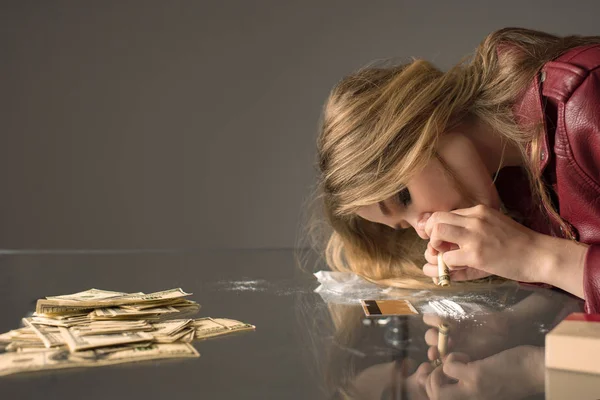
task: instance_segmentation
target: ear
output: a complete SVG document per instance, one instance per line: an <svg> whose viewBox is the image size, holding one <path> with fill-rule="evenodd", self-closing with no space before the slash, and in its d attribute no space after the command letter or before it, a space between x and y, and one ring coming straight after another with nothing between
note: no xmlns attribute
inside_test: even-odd
<svg viewBox="0 0 600 400"><path fill-rule="evenodd" d="M479 204L483 204L496 209L500 207L500 200L498 194L486 165L483 160L483 156L469 137L460 132L450 132L441 136L437 150L438 154L451 170L454 176L458 181L459 186L468 192L467 194L476 200Z"/></svg>

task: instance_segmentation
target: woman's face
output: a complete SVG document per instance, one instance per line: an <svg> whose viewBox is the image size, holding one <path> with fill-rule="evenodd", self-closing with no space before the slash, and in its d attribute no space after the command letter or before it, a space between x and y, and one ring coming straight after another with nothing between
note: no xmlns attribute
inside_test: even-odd
<svg viewBox="0 0 600 400"><path fill-rule="evenodd" d="M396 229L414 228L418 235L424 239L429 239L424 230L426 222L433 212L440 211L448 211L483 204L498 209L500 205L499 197L492 180L492 174L483 159L487 154L482 154L482 150L477 148L468 137L460 133L448 133L441 137L437 152L439 156L453 173L454 177L449 175L440 161L434 158L406 184L406 188L395 195L381 202L362 207L356 212L360 217L373 222L384 224ZM458 186L454 178L461 184Z"/></svg>

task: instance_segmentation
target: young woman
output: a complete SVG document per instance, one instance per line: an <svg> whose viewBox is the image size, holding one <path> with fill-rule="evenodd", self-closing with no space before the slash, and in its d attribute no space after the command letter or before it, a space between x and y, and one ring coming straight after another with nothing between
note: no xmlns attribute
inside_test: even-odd
<svg viewBox="0 0 600 400"><path fill-rule="evenodd" d="M327 218L333 229L325 254L332 269L352 271L368 279L404 287L422 286L437 276L437 253L442 252L453 281L466 281L494 275L523 282L547 283L585 299L587 312L600 312L600 37L558 36L526 29L506 28L488 35L472 57L444 73L424 60L415 60L407 65L364 68L338 82L325 103L318 145L321 188Z"/></svg>

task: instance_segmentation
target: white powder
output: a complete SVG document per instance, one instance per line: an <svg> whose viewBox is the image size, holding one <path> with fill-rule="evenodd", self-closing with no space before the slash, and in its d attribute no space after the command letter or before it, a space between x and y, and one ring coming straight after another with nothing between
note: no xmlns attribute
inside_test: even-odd
<svg viewBox="0 0 600 400"><path fill-rule="evenodd" d="M456 319L463 319L472 317L475 314L482 311L482 308L478 305L473 303L469 303L461 305L454 301L447 299L441 299L439 300L431 300L419 307L421 313L435 313L442 317L446 317Z"/></svg>
<svg viewBox="0 0 600 400"><path fill-rule="evenodd" d="M238 281L219 282L225 285L225 290L236 291L266 291L266 280L240 280Z"/></svg>

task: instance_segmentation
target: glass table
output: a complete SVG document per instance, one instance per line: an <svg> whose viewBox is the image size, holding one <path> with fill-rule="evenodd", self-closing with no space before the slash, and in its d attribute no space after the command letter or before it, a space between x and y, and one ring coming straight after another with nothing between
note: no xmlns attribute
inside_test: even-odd
<svg viewBox="0 0 600 400"><path fill-rule="evenodd" d="M180 287L194 294L189 298L202 305L195 318L206 317L230 318L255 325L256 330L192 343L200 354L199 358L152 361L91 368L41 371L0 377L0 391L5 397L22 399L45 398L77 399L194 397L216 399L387 399L472 398L493 399L544 398L544 389L550 379L544 368L544 335L569 313L582 309L582 301L559 291L513 283L485 285L467 291L456 286L446 291L384 289L347 276L322 273L317 281L311 272L327 268L307 252L288 250L258 250L154 251L118 250L112 251L42 251L4 252L0 258L1 333L18 328L23 317L31 315L37 299L47 296L73 293L92 288L129 292L151 292ZM359 299L408 299L419 312L415 315L365 317ZM454 372L461 380L442 374L443 368L438 368L440 327L446 332L448 350L456 361L464 362L465 369Z"/></svg>

